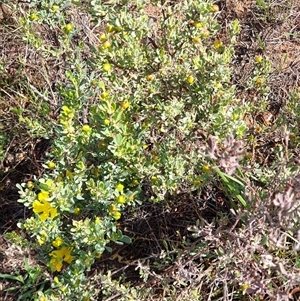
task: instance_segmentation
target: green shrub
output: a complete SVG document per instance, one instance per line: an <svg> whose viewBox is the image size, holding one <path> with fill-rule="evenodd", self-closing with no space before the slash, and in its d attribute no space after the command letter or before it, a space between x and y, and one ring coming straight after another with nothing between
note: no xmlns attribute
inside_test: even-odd
<svg viewBox="0 0 300 301"><path fill-rule="evenodd" d="M63 7L56 3L44 1L36 9L34 0L28 16L22 19L29 43L50 55L66 52L69 67L66 73L66 82L60 84L59 94L62 100L59 120L53 129L55 135L49 160L45 165L46 171L43 176L30 183L19 185L20 201L33 210L33 215L20 225L32 238L31 248L39 250L40 257L51 273L52 289L36 297L52 300L85 300L96 297L92 286L89 290L85 273L103 252L109 251L108 242L129 243L130 239L118 229L118 222L126 206L138 206L144 200L142 187L147 182L151 187L153 200L162 200L167 192L179 192L182 184L187 183L192 190L207 185L214 175L213 167L220 157L215 154L216 146L229 136L239 138L244 136L246 129L243 118L248 106L241 107L234 96L234 88L230 83L231 70L229 66L233 52L235 37L239 30L238 22L234 21L230 26L231 35L226 42L218 39L217 7L210 1L181 1L171 8L157 3L152 5L165 12L155 17L148 16L144 1L138 1L134 7L130 0L117 4L92 1L89 6L78 3ZM76 9L85 11L102 30L97 34L95 43L77 42L78 37L85 37L85 27L69 21L69 13ZM60 48L50 51L32 31L32 27L35 22L47 24L55 28L60 28ZM213 135L215 145L209 156L205 140ZM226 146L237 147L232 137Z"/></svg>

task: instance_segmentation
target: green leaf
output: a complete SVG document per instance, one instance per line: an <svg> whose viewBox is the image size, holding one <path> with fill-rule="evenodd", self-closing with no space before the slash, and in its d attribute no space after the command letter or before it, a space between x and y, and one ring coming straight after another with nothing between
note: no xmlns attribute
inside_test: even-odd
<svg viewBox="0 0 300 301"><path fill-rule="evenodd" d="M117 134L114 140L115 140L115 142L117 146L121 146L122 144L123 138L121 134Z"/></svg>
<svg viewBox="0 0 300 301"><path fill-rule="evenodd" d="M241 194L240 191L244 189L245 188L245 184L238 179L224 173L217 167L216 166L215 170L219 175L222 179L224 183L228 189L230 193L231 194L237 198L242 205L246 208L248 207L248 203L247 202ZM232 202L231 202L234 209L237 209L235 204Z"/></svg>
<svg viewBox="0 0 300 301"><path fill-rule="evenodd" d="M44 183L40 183L39 186L40 189L45 191L49 191L50 187L46 184Z"/></svg>
<svg viewBox="0 0 300 301"><path fill-rule="evenodd" d="M110 254L112 252L112 248L108 246L105 246L105 248Z"/></svg>
<svg viewBox="0 0 300 301"><path fill-rule="evenodd" d="M103 81L99 81L99 86L102 91L103 91L107 90L105 89L105 85Z"/></svg>
<svg viewBox="0 0 300 301"><path fill-rule="evenodd" d="M16 281L20 282L24 284L24 280L22 276L21 275L17 276L8 274L0 274L0 278L13 280Z"/></svg>
<svg viewBox="0 0 300 301"><path fill-rule="evenodd" d="M119 122L121 120L123 113L122 111L119 111L116 117L114 118L116 122Z"/></svg>
<svg viewBox="0 0 300 301"><path fill-rule="evenodd" d="M17 286L13 286L15 287L11 287L4 290L7 292L10 292L15 290L19 290L21 288Z"/></svg>
<svg viewBox="0 0 300 301"><path fill-rule="evenodd" d="M131 238L125 235L124 234L120 240L121 241L127 244L130 244L132 242Z"/></svg>

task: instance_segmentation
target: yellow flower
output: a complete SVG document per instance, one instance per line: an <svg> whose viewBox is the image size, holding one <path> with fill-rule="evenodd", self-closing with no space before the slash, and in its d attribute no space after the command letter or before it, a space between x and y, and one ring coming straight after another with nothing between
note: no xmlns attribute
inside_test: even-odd
<svg viewBox="0 0 300 301"><path fill-rule="evenodd" d="M40 235L37 240L39 244L39 245L43 245L46 241L48 236L46 232L43 230L42 230L40 234Z"/></svg>
<svg viewBox="0 0 300 301"><path fill-rule="evenodd" d="M193 84L195 80L196 79L192 76L189 76L187 77L187 81L189 84Z"/></svg>
<svg viewBox="0 0 300 301"><path fill-rule="evenodd" d="M74 27L73 24L69 23L65 25L64 30L67 34L71 32L72 31Z"/></svg>
<svg viewBox="0 0 300 301"><path fill-rule="evenodd" d="M129 108L130 104L128 101L122 101L124 102L120 102L122 103L120 104L122 109L124 110L128 108Z"/></svg>
<svg viewBox="0 0 300 301"><path fill-rule="evenodd" d="M259 55L257 57L256 55L254 59L256 63L261 63L263 59L263 57Z"/></svg>
<svg viewBox="0 0 300 301"><path fill-rule="evenodd" d="M245 283L247 284L242 284L241 287L241 289L244 296L245 294L247 291L247 290L250 286L250 284L249 284Z"/></svg>
<svg viewBox="0 0 300 301"><path fill-rule="evenodd" d="M46 237L43 236L37 239L37 240L39 244L40 245L41 245L45 244L46 240Z"/></svg>
<svg viewBox="0 0 300 301"><path fill-rule="evenodd" d="M59 6L57 5L52 5L51 9L54 13L55 12L59 9Z"/></svg>
<svg viewBox="0 0 300 301"><path fill-rule="evenodd" d="M52 219L57 215L57 209L51 206L51 204L47 201L38 197L40 199L33 202L33 212L39 215L40 219L44 222L50 215L51 220Z"/></svg>
<svg viewBox="0 0 300 301"><path fill-rule="evenodd" d="M80 212L80 208L78 207L77 206L74 210L74 214L78 215Z"/></svg>
<svg viewBox="0 0 300 301"><path fill-rule="evenodd" d="M39 245L43 245L45 243L44 239L40 238L36 241L38 241Z"/></svg>
<svg viewBox="0 0 300 301"><path fill-rule="evenodd" d="M113 214L117 211L117 207L113 204L109 206L109 211L112 215Z"/></svg>
<svg viewBox="0 0 300 301"><path fill-rule="evenodd" d="M63 244L63 240L59 237L57 237L52 243L53 246L57 248Z"/></svg>
<svg viewBox="0 0 300 301"><path fill-rule="evenodd" d="M104 99L108 99L109 97L109 92L107 91L105 91L100 94L100 98Z"/></svg>
<svg viewBox="0 0 300 301"><path fill-rule="evenodd" d="M113 214L113 218L116 220L120 219L121 217L121 213L118 211L117 211Z"/></svg>
<svg viewBox="0 0 300 301"><path fill-rule="evenodd" d="M101 33L99 36L100 41L104 42L107 41L107 35L105 33Z"/></svg>
<svg viewBox="0 0 300 301"><path fill-rule="evenodd" d="M60 272L64 261L70 264L73 260L74 258L71 254L72 248L68 247L63 247L59 250L55 250L50 253L51 258L52 257L49 263L50 268L52 271L56 271Z"/></svg>
<svg viewBox="0 0 300 301"><path fill-rule="evenodd" d="M263 79L259 77L255 80L255 82L258 86L262 86L263 82Z"/></svg>
<svg viewBox="0 0 300 301"><path fill-rule="evenodd" d="M151 178L151 182L154 184L158 182L158 177L156 176L152 176Z"/></svg>
<svg viewBox="0 0 300 301"><path fill-rule="evenodd" d="M124 204L126 200L126 199L124 195L119 195L117 198L117 203L120 204Z"/></svg>
<svg viewBox="0 0 300 301"><path fill-rule="evenodd" d="M194 26L198 28L202 28L203 26L201 22L197 22L193 24L195 25Z"/></svg>
<svg viewBox="0 0 300 301"><path fill-rule="evenodd" d="M29 17L30 21L34 21L39 20L39 16L35 13L32 13L32 15L31 13Z"/></svg>
<svg viewBox="0 0 300 301"><path fill-rule="evenodd" d="M199 37L195 36L194 38L193 36L193 42L194 44L198 44L201 43L201 39Z"/></svg>
<svg viewBox="0 0 300 301"><path fill-rule="evenodd" d="M199 178L195 178L193 181L193 185L198 186L201 184L201 180Z"/></svg>
<svg viewBox="0 0 300 301"><path fill-rule="evenodd" d="M204 173L208 173L211 169L209 165L204 165L202 166L202 170Z"/></svg>
<svg viewBox="0 0 300 301"><path fill-rule="evenodd" d="M217 49L221 48L223 45L222 41L218 40L215 40L214 43L214 48Z"/></svg>
<svg viewBox="0 0 300 301"><path fill-rule="evenodd" d="M87 124L86 124L82 126L82 131L87 133L90 132L91 132L91 127Z"/></svg>
<svg viewBox="0 0 300 301"><path fill-rule="evenodd" d="M56 271L60 272L62 268L63 263L62 262L62 261L55 258L52 258L49 263L49 268L50 266L51 271Z"/></svg>
<svg viewBox="0 0 300 301"><path fill-rule="evenodd" d="M54 169L56 165L55 164L55 163L51 161L49 162L48 163L48 168L50 169Z"/></svg>
<svg viewBox="0 0 300 301"><path fill-rule="evenodd" d="M34 187L34 183L32 181L28 181L27 183L27 187L28 189L32 189Z"/></svg>
<svg viewBox="0 0 300 301"><path fill-rule="evenodd" d="M116 189L120 192L122 192L124 188L124 184L123 186L120 182L118 185L117 183Z"/></svg>
<svg viewBox="0 0 300 301"><path fill-rule="evenodd" d="M63 107L62 105L62 110L66 115L70 115L72 112L72 110L68 107L64 105Z"/></svg>
<svg viewBox="0 0 300 301"><path fill-rule="evenodd" d="M109 119L105 119L104 122L105 125L109 125L110 124L110 120Z"/></svg>
<svg viewBox="0 0 300 301"><path fill-rule="evenodd" d="M105 41L102 45L103 48L106 49L110 48L111 47L111 43L109 41Z"/></svg>
<svg viewBox="0 0 300 301"><path fill-rule="evenodd" d="M155 77L154 74L149 74L146 76L146 80L150 82L151 81L153 81Z"/></svg>
<svg viewBox="0 0 300 301"><path fill-rule="evenodd" d="M67 248L69 247L64 247L59 250L50 252L55 254L57 254L53 256L57 256L64 259L63 260L63 261L69 263L69 264L73 261L74 257L71 254L72 249L71 247Z"/></svg>
<svg viewBox="0 0 300 301"><path fill-rule="evenodd" d="M47 191L42 190L38 195L38 200L41 201L46 201L49 197L49 192Z"/></svg>
<svg viewBox="0 0 300 301"><path fill-rule="evenodd" d="M105 63L105 65L104 63L102 67L103 71L107 72L111 71L112 67L109 63Z"/></svg>

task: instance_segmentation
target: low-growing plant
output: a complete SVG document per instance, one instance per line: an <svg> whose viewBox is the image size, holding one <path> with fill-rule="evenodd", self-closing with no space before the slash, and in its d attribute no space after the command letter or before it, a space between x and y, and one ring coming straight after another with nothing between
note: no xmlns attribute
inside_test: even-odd
<svg viewBox="0 0 300 301"><path fill-rule="evenodd" d="M218 7L211 1L195 0L177 3L170 8L167 4L153 1L152 5L162 10L162 14L154 18L147 14L146 3L138 0L132 8L130 1L106 3L99 1L66 3L42 1L31 1L29 10L20 21L28 43L44 55L56 57L62 56L66 58L65 81L57 84L60 101L58 121L52 126L53 138L51 153L44 165L45 173L31 182L19 184L20 202L32 210L33 215L18 225L30 236L31 248L38 250L40 259L49 270L48 279L51 284L51 290L40 292L37 300L96 300L98 291L88 280L86 273L103 253L111 251L109 243L130 243L131 239L121 233L118 222L122 217L122 212L129 206L139 206L144 200L144 186L149 183L152 201L160 201L169 193L180 192L184 183L191 189L200 189L216 178L223 183L236 213L241 205L245 210L249 205L243 193L246 184L233 175L244 153L238 140L245 135L247 129L243 118L250 106L241 106L234 94L234 87L230 82L231 70L230 65L239 25L236 20L230 25L228 41L222 41L216 36L220 27L217 21ZM57 48L45 45L42 38L35 35L33 27L37 24L44 24L59 31ZM99 30L96 34L85 25L69 21L72 10L82 10ZM134 294L134 290L121 286L116 289L121 293ZM265 79L263 68L257 67L257 78ZM267 60L255 62L268 69ZM109 291L110 279L106 278L104 288ZM85 40L86 33L94 38ZM212 145L207 145L207 141L213 141Z"/></svg>
<svg viewBox="0 0 300 301"><path fill-rule="evenodd" d="M19 274L15 275L7 274L0 274L0 278L5 279L11 280L16 282L15 286L12 286L5 291L10 292L14 292L18 298L15 300L32 300L37 299L43 291L47 291L46 287L47 281L43 275L43 269L41 266L37 266L33 267L29 265L28 260L24 257L25 275Z"/></svg>

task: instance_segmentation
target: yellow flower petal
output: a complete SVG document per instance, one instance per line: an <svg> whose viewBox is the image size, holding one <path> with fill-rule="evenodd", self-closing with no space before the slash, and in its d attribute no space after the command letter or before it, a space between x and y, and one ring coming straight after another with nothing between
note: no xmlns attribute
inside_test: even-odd
<svg viewBox="0 0 300 301"><path fill-rule="evenodd" d="M40 238L36 241L38 241L39 245L43 245L45 242L45 240L41 238Z"/></svg>
<svg viewBox="0 0 300 301"><path fill-rule="evenodd" d="M33 212L39 215L41 220L44 221L50 216L51 220L52 219L57 215L57 209L53 207L52 207L50 203L46 201L39 201L37 200L33 202Z"/></svg>
<svg viewBox="0 0 300 301"><path fill-rule="evenodd" d="M53 246L57 248L63 244L63 240L59 237L57 237L52 243Z"/></svg>
<svg viewBox="0 0 300 301"><path fill-rule="evenodd" d="M43 213L39 215L41 220L41 221L45 222L46 221L48 217L48 213L47 212L43 212Z"/></svg>
<svg viewBox="0 0 300 301"><path fill-rule="evenodd" d="M42 190L38 195L38 200L41 201L46 201L49 197L49 193L48 191L44 191Z"/></svg>
<svg viewBox="0 0 300 301"><path fill-rule="evenodd" d="M50 253L51 254L49 255L58 260L64 261L70 264L72 261L74 257L72 256L71 255L72 248L64 247L63 247L59 250L55 250Z"/></svg>
<svg viewBox="0 0 300 301"><path fill-rule="evenodd" d="M49 263L49 268L50 266L51 271L56 271L60 272L62 268L63 265L62 260L56 259L58 258L54 258L52 259L51 259Z"/></svg>
<svg viewBox="0 0 300 301"><path fill-rule="evenodd" d="M33 202L33 212L35 213L39 213L44 211L44 204L43 204L40 202L36 200L36 201Z"/></svg>
<svg viewBox="0 0 300 301"><path fill-rule="evenodd" d="M53 207L50 207L49 211L50 215L51 220L52 219L57 216L57 209Z"/></svg>
<svg viewBox="0 0 300 301"><path fill-rule="evenodd" d="M73 261L74 257L70 255L66 255L64 259L64 261L68 263L69 264Z"/></svg>

